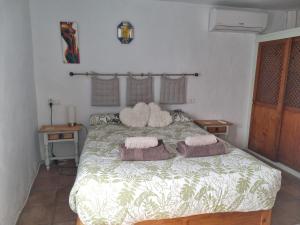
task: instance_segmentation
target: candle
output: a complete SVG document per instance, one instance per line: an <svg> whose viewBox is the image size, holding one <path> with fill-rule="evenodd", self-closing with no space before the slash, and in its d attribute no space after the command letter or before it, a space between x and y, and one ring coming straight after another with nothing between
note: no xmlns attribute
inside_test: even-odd
<svg viewBox="0 0 300 225"><path fill-rule="evenodd" d="M67 108L67 114L68 122L69 126L75 126L76 124L76 107L72 105L69 105Z"/></svg>

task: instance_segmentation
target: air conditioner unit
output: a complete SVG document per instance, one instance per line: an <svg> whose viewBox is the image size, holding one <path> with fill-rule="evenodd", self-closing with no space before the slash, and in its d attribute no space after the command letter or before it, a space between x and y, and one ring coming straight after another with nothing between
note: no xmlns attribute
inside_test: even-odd
<svg viewBox="0 0 300 225"><path fill-rule="evenodd" d="M246 10L224 9L218 8L214 8L210 10L209 29L211 31L222 31L245 32L252 32L259 33L265 30L266 26L267 26L268 14L264 12L250 11Z"/></svg>

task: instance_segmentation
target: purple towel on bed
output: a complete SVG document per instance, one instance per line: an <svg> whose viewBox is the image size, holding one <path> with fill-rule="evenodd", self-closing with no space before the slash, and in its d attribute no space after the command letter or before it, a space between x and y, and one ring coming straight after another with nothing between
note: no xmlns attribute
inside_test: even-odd
<svg viewBox="0 0 300 225"><path fill-rule="evenodd" d="M126 161L153 161L164 160L172 158L177 154L171 153L166 149L166 148L162 140L159 140L158 145L159 146L147 148L138 148L126 149L125 144L121 144L120 147L120 154L121 160Z"/></svg>
<svg viewBox="0 0 300 225"><path fill-rule="evenodd" d="M185 157L202 157L218 155L224 154L226 153L226 149L225 145L221 142L219 141L216 143L208 145L198 146L187 146L184 141L181 141L177 143L177 151L182 155Z"/></svg>

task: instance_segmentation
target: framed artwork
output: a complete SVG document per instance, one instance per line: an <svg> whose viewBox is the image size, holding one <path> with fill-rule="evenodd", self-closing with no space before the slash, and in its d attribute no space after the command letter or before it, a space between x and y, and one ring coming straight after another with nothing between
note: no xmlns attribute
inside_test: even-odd
<svg viewBox="0 0 300 225"><path fill-rule="evenodd" d="M75 22L68 22L62 21L64 22L60 22L60 27L62 44L63 58L63 62L67 64L79 64L80 62L79 44L78 33L78 24Z"/></svg>
<svg viewBox="0 0 300 225"><path fill-rule="evenodd" d="M124 44L129 44L134 38L134 28L130 22L124 21L120 23L117 28L117 36L121 43Z"/></svg>

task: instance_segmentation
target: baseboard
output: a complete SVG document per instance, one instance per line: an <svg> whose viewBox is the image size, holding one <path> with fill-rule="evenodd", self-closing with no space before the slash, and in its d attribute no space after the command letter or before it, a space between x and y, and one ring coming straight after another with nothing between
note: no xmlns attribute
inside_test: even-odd
<svg viewBox="0 0 300 225"><path fill-rule="evenodd" d="M37 163L36 172L35 170L34 178L32 182L29 186L28 192L24 202L23 203L23 204L20 210L18 211L17 216L17 217L14 224L16 225L21 214L28 200L32 187L37 176L41 165L41 161Z"/></svg>
<svg viewBox="0 0 300 225"><path fill-rule="evenodd" d="M296 177L300 179L300 172L297 171L279 162L275 162L255 152L247 148L244 149L244 150L253 155L254 155L259 158L269 163L275 167Z"/></svg>

